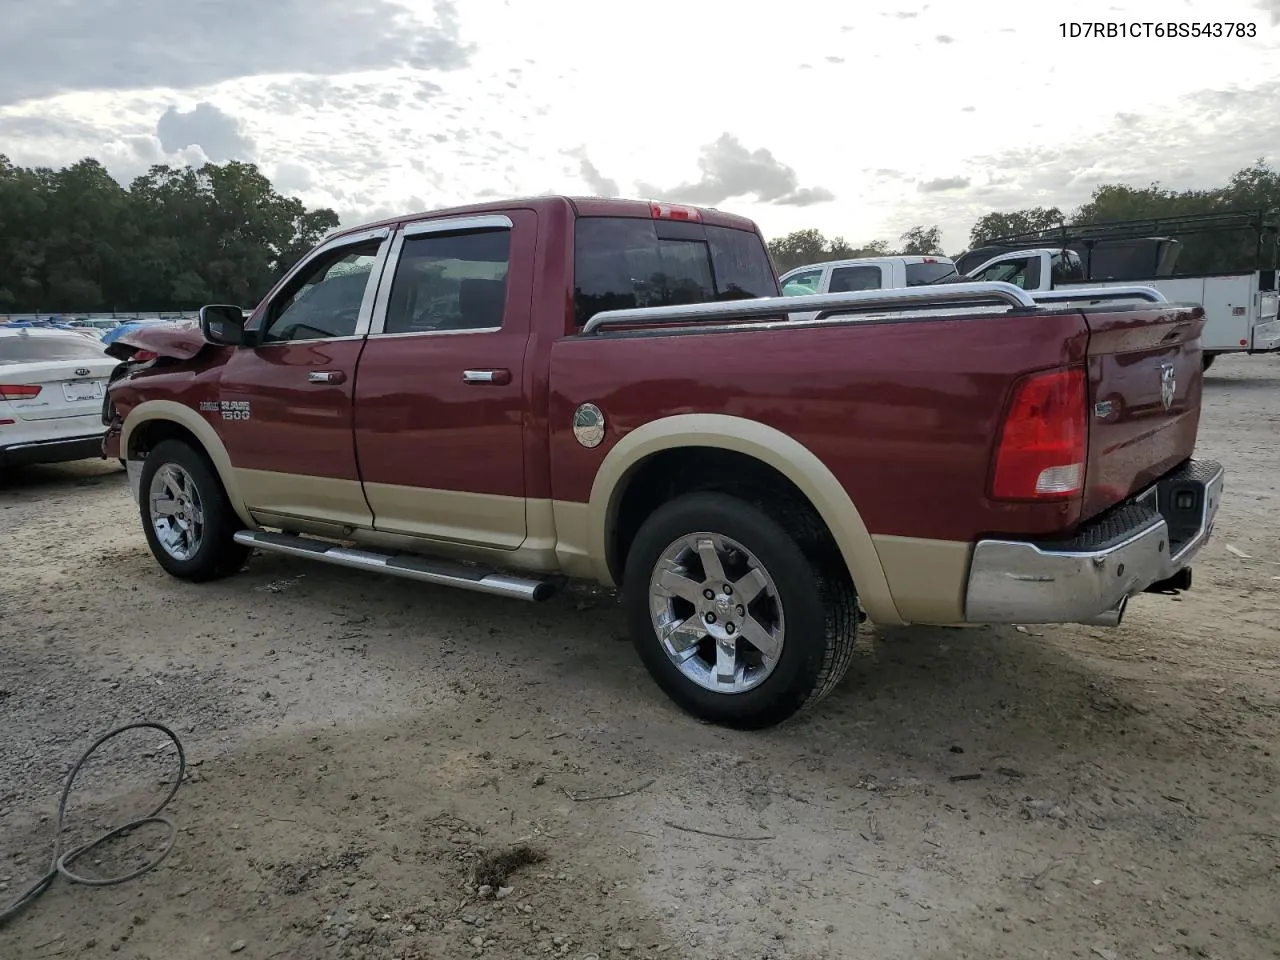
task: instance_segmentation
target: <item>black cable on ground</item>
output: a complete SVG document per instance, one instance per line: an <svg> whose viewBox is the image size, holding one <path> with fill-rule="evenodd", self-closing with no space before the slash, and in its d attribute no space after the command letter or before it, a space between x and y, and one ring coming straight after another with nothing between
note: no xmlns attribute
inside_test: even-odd
<svg viewBox="0 0 1280 960"><path fill-rule="evenodd" d="M186 765L184 748L176 734L166 726L153 722L138 722L118 727L103 735L85 751L67 776L58 806L55 828L54 850L50 869L10 905L0 909L0 926L4 925L46 892L60 874L73 883L89 886L112 886L134 879L158 866L168 855L174 846L177 830L173 822L159 815L175 795L184 778ZM126 823L71 851L62 853L64 821L67 802L77 774L91 755L107 741L123 733L138 729L154 729L168 737L176 747L178 763L177 775L168 792L159 804L149 815ZM153 823L162 824L168 828L168 837L160 854L142 866L124 875L102 878L85 877L72 871L71 864L92 850L109 841L138 828Z"/></svg>

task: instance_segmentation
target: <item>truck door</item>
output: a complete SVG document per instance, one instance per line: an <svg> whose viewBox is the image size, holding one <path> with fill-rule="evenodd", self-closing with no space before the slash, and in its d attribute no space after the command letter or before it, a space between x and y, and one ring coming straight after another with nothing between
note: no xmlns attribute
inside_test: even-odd
<svg viewBox="0 0 1280 960"><path fill-rule="evenodd" d="M357 364L371 315L376 288L389 245L389 229L380 229L338 238L307 256L246 325L259 332L257 346L236 349L222 371L218 402L201 411L213 420L228 452L242 494L250 511L262 522L282 525L287 529L313 528L317 522L342 527L369 526L372 518L361 487L352 440L352 392Z"/></svg>
<svg viewBox="0 0 1280 960"><path fill-rule="evenodd" d="M360 361L355 394L355 445L365 494L378 531L504 549L519 548L527 533L523 441L527 416L524 354L529 341L537 214L522 209L505 214L449 218L408 224L395 239L374 311L370 334Z"/></svg>

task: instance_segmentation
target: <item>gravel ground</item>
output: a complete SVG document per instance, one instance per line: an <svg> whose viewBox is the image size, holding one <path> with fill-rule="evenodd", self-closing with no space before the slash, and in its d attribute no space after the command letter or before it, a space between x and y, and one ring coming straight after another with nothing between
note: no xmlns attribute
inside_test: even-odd
<svg viewBox="0 0 1280 960"><path fill-rule="evenodd" d="M740 735L678 714L638 666L612 596L583 589L536 607L261 555L232 580L198 587L168 579L149 556L119 467L97 462L15 471L0 492L0 902L15 896L47 863L60 782L81 751L113 725L146 718L172 726L186 747L189 775L167 810L179 828L175 850L159 869L123 886L85 889L61 881L0 935L0 957L248 958L629 957L766 958L1129 958L1167 955L1246 960L1280 955L1280 819L1276 750L1280 748L1280 536L1280 359L1220 358L1207 379L1200 452L1227 464L1228 485L1216 535L1196 568L1196 589L1181 598L1139 597L1121 628L866 630L852 673L820 709L770 732ZM77 837L149 812L162 795L174 754L153 735L115 741L81 776L68 816ZM158 842L152 828L82 868L111 872Z"/></svg>

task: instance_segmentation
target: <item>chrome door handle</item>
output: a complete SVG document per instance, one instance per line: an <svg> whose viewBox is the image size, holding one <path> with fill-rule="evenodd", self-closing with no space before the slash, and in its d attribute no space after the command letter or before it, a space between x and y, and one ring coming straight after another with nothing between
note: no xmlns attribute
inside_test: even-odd
<svg viewBox="0 0 1280 960"><path fill-rule="evenodd" d="M467 370L463 372L463 379L465 383L505 385L511 383L511 372L506 369L485 369L483 370Z"/></svg>
<svg viewBox="0 0 1280 960"><path fill-rule="evenodd" d="M314 383L321 383L338 384L344 382L345 378L345 374L340 371L310 371L308 374L308 381Z"/></svg>

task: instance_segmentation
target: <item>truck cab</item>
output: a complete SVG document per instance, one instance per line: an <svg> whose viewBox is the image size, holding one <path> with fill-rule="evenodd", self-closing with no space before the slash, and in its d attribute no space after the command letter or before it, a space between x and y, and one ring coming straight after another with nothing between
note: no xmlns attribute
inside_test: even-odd
<svg viewBox="0 0 1280 960"><path fill-rule="evenodd" d="M957 274L954 262L950 258L934 256L888 256L831 261L797 267L783 274L779 279L783 296L799 296L895 289L931 284ZM811 319L817 314L810 311L790 315L794 319Z"/></svg>

